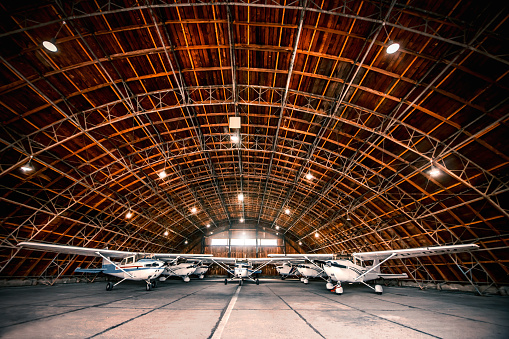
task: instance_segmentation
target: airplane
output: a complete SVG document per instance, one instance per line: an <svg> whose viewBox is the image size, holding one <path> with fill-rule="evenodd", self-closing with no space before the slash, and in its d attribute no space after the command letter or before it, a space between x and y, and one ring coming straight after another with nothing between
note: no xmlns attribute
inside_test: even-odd
<svg viewBox="0 0 509 339"><path fill-rule="evenodd" d="M281 277L282 281L289 277L293 276L297 277L299 273L297 269L296 265L294 265L290 262L285 262L280 265L275 264L276 266L276 270Z"/></svg>
<svg viewBox="0 0 509 339"><path fill-rule="evenodd" d="M190 282L190 275L197 275L199 279L204 279L204 274L208 271L208 266L204 265L201 260L197 262L193 261L187 261L187 259L179 257L174 262L169 265L165 267L165 271L161 275L159 278L159 281L163 281L167 280L170 276L177 276L183 279L183 281L187 283Z"/></svg>
<svg viewBox="0 0 509 339"><path fill-rule="evenodd" d="M293 254L289 255L273 254L269 254L269 257L291 260L305 259L320 269L317 263L323 263L323 268L330 279L327 281L326 288L339 295L343 294L342 282L353 283L361 283L372 289L379 295L383 294L383 289L381 285L371 286L366 282L380 278L390 279L399 278L408 278L407 273L399 274L391 274L381 273L380 266L387 261L391 259L397 259L436 255L448 254L473 251L480 247L475 244L465 244L461 245L456 245L440 246L393 250L354 253L350 256L344 256L339 258L333 254ZM373 264L369 266L364 266L362 262L366 260L372 260ZM359 266L356 260L360 261Z"/></svg>
<svg viewBox="0 0 509 339"><path fill-rule="evenodd" d="M121 278L117 283L108 282L105 290L110 291L125 280L142 281L146 281L146 290L151 291L156 285L156 279L164 273L168 267L168 263L173 262L179 258L186 258L199 259L212 256L205 254L199 254L153 253L141 253L135 252L81 247L66 245L31 242L20 242L18 246L28 249L50 252L70 254L99 257L103 259L101 268L95 268L85 269L78 267L74 272L81 273L102 273ZM111 261L110 257L117 258L121 258L120 262Z"/></svg>
<svg viewBox="0 0 509 339"><path fill-rule="evenodd" d="M301 276L301 280L304 284L308 284L310 278L322 278L327 276L323 268L313 263L314 264L299 264L296 266L298 271Z"/></svg>
<svg viewBox="0 0 509 339"><path fill-rule="evenodd" d="M209 268L210 267L204 264L203 265L203 261L199 261L196 265L196 268L192 275L194 275L198 276L199 279L204 279L205 274L208 270Z"/></svg>
<svg viewBox="0 0 509 339"><path fill-rule="evenodd" d="M253 278L253 275L260 273L262 268L274 261L279 261L279 259L273 258L236 258L214 257L203 259L209 261L210 260L215 263L228 272L228 274L232 275L231 279L225 278L224 282L225 286L230 281L237 279L239 280L239 286L242 286L245 280L250 280L256 283L256 285L259 285L259 278ZM234 265L233 269L225 265L231 264ZM255 268L253 270L253 264L260 264Z"/></svg>

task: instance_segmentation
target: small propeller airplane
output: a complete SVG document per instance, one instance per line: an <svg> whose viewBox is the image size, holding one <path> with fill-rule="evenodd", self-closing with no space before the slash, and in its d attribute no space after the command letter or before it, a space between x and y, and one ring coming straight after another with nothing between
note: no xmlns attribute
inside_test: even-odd
<svg viewBox="0 0 509 339"><path fill-rule="evenodd" d="M290 262L283 262L281 265L273 264L276 265L276 270L281 277L282 281L289 277L293 276L298 277L299 271L298 273L297 267L298 266L294 265Z"/></svg>
<svg viewBox="0 0 509 339"><path fill-rule="evenodd" d="M168 267L168 263L174 262L180 258L200 259L212 256L205 254L187 254L165 253L142 253L127 251L120 251L104 249L89 248L65 245L30 242L20 242L18 246L28 249L50 252L99 257L103 259L101 268L92 268L88 269L77 268L74 272L81 273L102 273L121 278L117 283L108 282L105 290L110 291L116 286L126 280L141 281L146 281L146 290L149 291L156 286L156 279L166 272ZM113 261L109 258L121 258L120 262ZM196 265L192 264L192 274L196 269Z"/></svg>
<svg viewBox="0 0 509 339"><path fill-rule="evenodd" d="M202 261L194 262L196 261L189 261L185 258L179 257L173 262L169 265L165 267L165 271L161 275L159 278L159 281L163 281L167 280L170 276L176 276L182 278L184 282L189 283L191 275L197 275L200 279L204 279L204 274L208 271L208 266L203 265Z"/></svg>
<svg viewBox="0 0 509 339"><path fill-rule="evenodd" d="M224 283L225 285L228 284L228 281L239 280L239 285L242 286L245 280L250 280L256 283L256 285L259 285L259 278L253 278L254 274L262 273L261 269L267 265L275 261L281 261L277 258L237 258L213 257L204 259L204 261L210 261L215 263L228 272L228 274L232 275L231 279L225 278ZM257 264L259 265L253 269L253 264ZM233 270L232 268L224 265L233 265Z"/></svg>
<svg viewBox="0 0 509 339"><path fill-rule="evenodd" d="M449 254L478 250L479 246L475 244L463 244L461 245L455 245L428 247L394 250L353 253L351 256L339 258L333 254L293 254L289 255L275 254L269 254L269 257L274 258L285 259L288 261L305 259L317 267L317 271L322 269L321 264L323 265L323 269L329 278L326 285L326 288L337 294L343 294L342 282L353 283L361 283L372 289L378 294L382 295L383 291L382 285L371 286L366 282L380 278L390 279L399 278L408 278L407 273L399 274L391 274L381 273L380 266L387 261L391 259L399 259L425 256ZM366 260L373 260L372 266L364 266L362 262Z"/></svg>

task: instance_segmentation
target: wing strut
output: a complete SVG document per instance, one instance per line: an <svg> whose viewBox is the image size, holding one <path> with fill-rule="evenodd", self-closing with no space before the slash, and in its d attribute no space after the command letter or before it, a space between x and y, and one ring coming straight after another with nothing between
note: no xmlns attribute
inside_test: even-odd
<svg viewBox="0 0 509 339"><path fill-rule="evenodd" d="M107 257L103 255L99 252L94 252L104 259L113 265L118 269L125 273L129 276L134 279L134 276L120 267L118 266L112 261ZM124 278L122 281L125 280Z"/></svg>
<svg viewBox="0 0 509 339"><path fill-rule="evenodd" d="M380 262L376 265L375 265L365 272L354 279L355 281L363 277L370 272L377 268L382 264L396 255L396 253L392 253L390 256Z"/></svg>

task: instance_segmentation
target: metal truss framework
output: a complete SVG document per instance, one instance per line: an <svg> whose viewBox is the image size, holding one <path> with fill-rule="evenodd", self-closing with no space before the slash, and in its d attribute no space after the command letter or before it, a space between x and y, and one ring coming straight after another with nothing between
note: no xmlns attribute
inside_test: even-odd
<svg viewBox="0 0 509 339"><path fill-rule="evenodd" d="M147 251L181 246L184 239L205 234L207 221L217 226L236 219L235 204L231 203L231 193L249 194L254 199L243 201L240 217L280 227L290 241L305 241L310 251L343 251L416 246L418 237L425 237L428 243L439 244L488 239L476 234L474 223L483 222L493 234L504 235L472 206L484 201L502 217L509 218L509 209L502 198L509 192L509 178L499 174L499 166L488 168L473 161L464 149L509 119L509 113L494 118L482 129L469 132L476 120L452 133L447 139L441 139L405 121L410 112L419 111L439 119L438 115L426 109L423 103L432 91L452 98L453 94L440 91L437 84L462 66L462 58L468 53L476 53L507 67L509 61L482 48L481 40L498 34L491 30L497 16L480 28L455 38L441 33L441 25L460 27L464 24L453 18L419 10L393 1L379 3L378 14L371 17L359 15L348 0L335 8L324 9L315 2L305 0L283 5L270 1L190 2L182 1L173 4L153 0L142 6L124 7L123 2L111 1L94 11L85 11L77 1L71 5L57 2L63 19L33 24L19 17L22 28L0 35L6 37L66 21L104 75L106 81L95 89L112 88L117 98L81 111L73 104L73 97L88 96L88 88L66 97L43 75L38 78L25 76L10 60L0 56L0 61L21 80L3 92L13 91L19 86L27 86L48 102L27 115L53 109L63 117L24 135L5 125L0 154L10 154L15 161L0 163L0 177L16 176L15 171L29 159L73 182L64 189L40 188L44 192L30 198L29 188L0 186L3 192L11 191L17 196L11 200L5 193L0 201L32 212L1 239L0 248L11 250L9 258L1 263L0 272L11 263L19 251L15 246L18 239L37 239L44 233L50 233L55 222L63 220L80 228L74 235L60 235L58 239L70 244L87 245L101 243ZM143 52L162 54L171 70L164 69L171 88L153 91L134 92L131 87L140 78L128 79L97 54L73 22L97 16L105 17L135 11L151 14L145 24L157 33L153 48ZM236 63L235 21L230 8L239 7L293 10L300 12L289 59L285 87L239 83L237 70L251 72ZM298 48L307 12L363 21L372 25L372 32L364 41L356 59L329 56L336 64L350 60L348 77L334 79L335 65L327 79L340 85L333 96L327 96L327 86L319 95L291 86L292 78L306 76L319 79L318 73L293 70L297 55L310 56L314 53ZM231 83L222 78L221 84L201 86L196 75L200 68L182 69L164 18L158 11L165 9L183 10L190 6L224 7L227 13L229 65L220 65L220 71L231 71ZM411 89L401 98L363 84L365 73L383 71L366 62L374 46L378 46L377 35L387 28L404 31L449 44L450 59L440 58L418 81L385 72L397 81L410 83ZM233 112L236 117L252 110L256 112L248 116L247 124L255 130L265 128L265 133L239 133L240 142L234 145L224 131L225 123L209 122L207 115ZM452 262L481 295L477 283L497 284L478 257L473 253L470 262L451 256ZM103 155L89 159L59 159L58 150L81 136L102 148ZM353 99L357 92L376 94L394 105L389 113L356 104ZM414 280L439 280L419 260L400 263ZM55 272L59 278L78 258L69 256L64 260L56 256L46 264L45 272ZM456 101L487 116L506 101L485 109L469 100L453 97ZM129 129L145 136L136 143L130 142L121 124L135 122ZM186 121L185 137L175 135L165 124ZM172 187L159 181L156 174L161 170L171 169ZM431 167L439 168L448 178L447 183L426 174ZM476 219L470 224L458 217L455 210L470 210ZM192 216L188 211L190 202L195 202L206 216ZM135 222L123 224L125 210L137 210ZM400 22L402 14L415 16L415 26L409 27ZM317 174L316 184L301 180L305 170ZM54 99L45 94L42 84L49 86L61 97ZM186 85L185 73L194 73L197 86ZM181 111L181 116L170 114L168 119L153 120L152 116ZM289 205L300 212L286 218L282 212ZM263 126L258 118L277 119L277 125ZM468 235L459 234L457 227L449 225L451 218L456 220ZM109 136L102 135L102 129L114 125L115 134ZM309 239L317 232L327 236L323 241ZM100 197L101 203L92 203L90 196ZM66 74L64 68L46 74ZM124 194L109 188L119 184ZM212 202L221 206L222 212L211 208ZM431 263L434 268L446 279L439 266ZM418 229L418 234L406 230L407 226ZM441 119L440 125L452 124L448 119ZM298 126L303 121L310 123L306 129ZM231 167L239 169L232 178ZM79 155L89 146L72 153ZM452 205L450 197L459 195ZM415 193L408 190L408 184L412 185ZM217 46L221 43L216 30ZM497 256L487 249L492 259ZM253 192L255 186L263 193ZM134 180L138 185L125 184ZM427 184L436 188L428 191Z"/></svg>

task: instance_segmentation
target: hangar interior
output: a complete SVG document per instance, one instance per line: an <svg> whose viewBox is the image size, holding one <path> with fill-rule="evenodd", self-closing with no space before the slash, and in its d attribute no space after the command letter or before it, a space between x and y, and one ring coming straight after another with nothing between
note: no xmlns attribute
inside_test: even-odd
<svg viewBox="0 0 509 339"><path fill-rule="evenodd" d="M31 251L16 246L21 240L144 252L211 253L218 256L263 257L270 253L345 253L457 244L478 244L480 249L471 253L389 261L382 269L388 273L408 273L408 283L443 285L455 283L471 287L481 295L489 289L498 291L509 282L509 140L508 136L509 62L508 7L501 2L398 0L199 1L59 0L51 1L1 1L0 107L1 124L0 147L0 274L3 281L45 279L52 283L71 276L76 267L98 267L100 258ZM387 53L393 42L399 43L398 51ZM214 239L227 239L226 245L213 245ZM264 275L276 275L273 267L266 267ZM218 267L212 274L224 274Z"/></svg>

